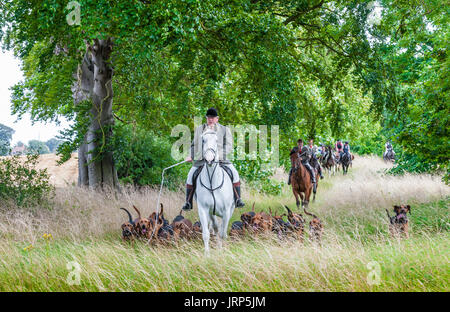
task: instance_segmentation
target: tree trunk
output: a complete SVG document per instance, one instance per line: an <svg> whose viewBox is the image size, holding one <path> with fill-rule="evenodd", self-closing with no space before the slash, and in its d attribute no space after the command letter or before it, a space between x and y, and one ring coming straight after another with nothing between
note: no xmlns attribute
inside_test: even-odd
<svg viewBox="0 0 450 312"><path fill-rule="evenodd" d="M79 172L78 181L78 186L88 186L89 184L89 180L87 166L86 151L86 144L82 144L78 150L78 174Z"/></svg>
<svg viewBox="0 0 450 312"><path fill-rule="evenodd" d="M112 86L112 68L109 62L112 49L112 43L110 39L105 40L94 40L94 44L89 46L81 66L81 76L77 79L82 82L75 88L74 93L75 102L79 102L87 99L93 103L89 113L89 126L83 143L80 147L78 152L79 170L78 186L88 186L92 189L103 188L105 185L119 190L119 185L112 152L106 147L112 136L112 127L114 122L112 108L113 93Z"/></svg>

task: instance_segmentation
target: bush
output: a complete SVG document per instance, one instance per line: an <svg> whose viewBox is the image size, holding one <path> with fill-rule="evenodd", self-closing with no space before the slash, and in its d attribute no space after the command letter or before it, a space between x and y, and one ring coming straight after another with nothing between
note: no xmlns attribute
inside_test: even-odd
<svg viewBox="0 0 450 312"><path fill-rule="evenodd" d="M138 127L134 128L130 125L119 124L114 127L114 136L112 140L112 145L118 176L121 182L126 183L131 183L138 186L149 185L156 185L161 183L161 175L164 168L174 164L176 162L171 156L171 142L167 139L157 136L152 132ZM165 181L164 185L170 188L174 188L184 181L191 166L185 164L167 170L165 174Z"/></svg>
<svg viewBox="0 0 450 312"><path fill-rule="evenodd" d="M13 156L0 159L0 199L7 201L12 201L19 206L33 206L45 204L49 198L54 196L54 187L49 182L49 176L46 170L36 170L35 167L39 155L35 154L27 154L24 162L21 156Z"/></svg>
<svg viewBox="0 0 450 312"><path fill-rule="evenodd" d="M386 172L393 174L403 174L407 172L416 173L434 173L443 174L443 182L449 185L449 179L450 175L448 165L443 165L439 167L434 164L429 162L425 159L423 159L420 155L416 154L411 154L403 151L399 151L399 153L396 153L396 159L395 166Z"/></svg>
<svg viewBox="0 0 450 312"><path fill-rule="evenodd" d="M282 188L283 183L270 179L274 172L275 168L269 167L269 161L264 161L258 156L256 160L251 160L249 156L250 155L246 154L246 159L233 161L233 163L239 173L240 177L246 181L250 187L257 189L260 192L273 195L277 195L281 194Z"/></svg>
<svg viewBox="0 0 450 312"><path fill-rule="evenodd" d="M385 149L385 145L386 141L385 137L380 134L375 137L364 137L355 142L354 143L351 147L352 152L354 152L359 155L367 155L371 154L381 156L383 155Z"/></svg>

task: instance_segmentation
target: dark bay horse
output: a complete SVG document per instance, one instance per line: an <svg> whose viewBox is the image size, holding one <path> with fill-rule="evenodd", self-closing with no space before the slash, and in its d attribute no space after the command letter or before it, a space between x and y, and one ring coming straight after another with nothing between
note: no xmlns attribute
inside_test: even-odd
<svg viewBox="0 0 450 312"><path fill-rule="evenodd" d="M312 192L314 193L313 198L313 202L315 198L316 190L313 190L313 184L311 181L311 177L309 172L306 168L301 162L301 158L297 152L290 154L291 165L293 169L291 177L291 184L294 196L295 196L297 208L299 208L301 203L302 207L308 207L310 196ZM316 180L319 181L318 173L316 172L317 177Z"/></svg>
<svg viewBox="0 0 450 312"><path fill-rule="evenodd" d="M341 161L343 172L344 175L347 174L348 170L348 168L351 164L352 160L352 156L348 153L343 153Z"/></svg>
<svg viewBox="0 0 450 312"><path fill-rule="evenodd" d="M329 174L333 173L333 175L336 171L337 162L334 155L333 150L332 152L331 146L328 145L326 148L327 152L325 157L322 162L323 167L328 170Z"/></svg>

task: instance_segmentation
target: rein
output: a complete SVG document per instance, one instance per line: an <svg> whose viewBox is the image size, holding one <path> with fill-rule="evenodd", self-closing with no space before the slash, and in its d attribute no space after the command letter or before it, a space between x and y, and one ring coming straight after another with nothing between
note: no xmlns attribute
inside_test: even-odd
<svg viewBox="0 0 450 312"><path fill-rule="evenodd" d="M222 187L224 183L224 172L222 175L222 181L220 185L218 187L214 188L212 186L212 178L214 175L216 169L219 164L219 162L215 162L215 165L211 175L210 174L208 167L207 165L206 167L208 176L210 187L205 186L205 185L202 180L200 175L199 179L202 186L210 192L213 198L214 203L213 210L213 215L215 214L216 206L216 201L214 193L214 191L219 189L222 188Z"/></svg>

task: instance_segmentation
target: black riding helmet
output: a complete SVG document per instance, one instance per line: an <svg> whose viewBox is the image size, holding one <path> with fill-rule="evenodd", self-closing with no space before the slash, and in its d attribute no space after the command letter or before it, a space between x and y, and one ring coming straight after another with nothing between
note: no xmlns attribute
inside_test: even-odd
<svg viewBox="0 0 450 312"><path fill-rule="evenodd" d="M216 109L214 108L209 108L206 113L206 116L209 117L217 117L218 115L218 113Z"/></svg>

